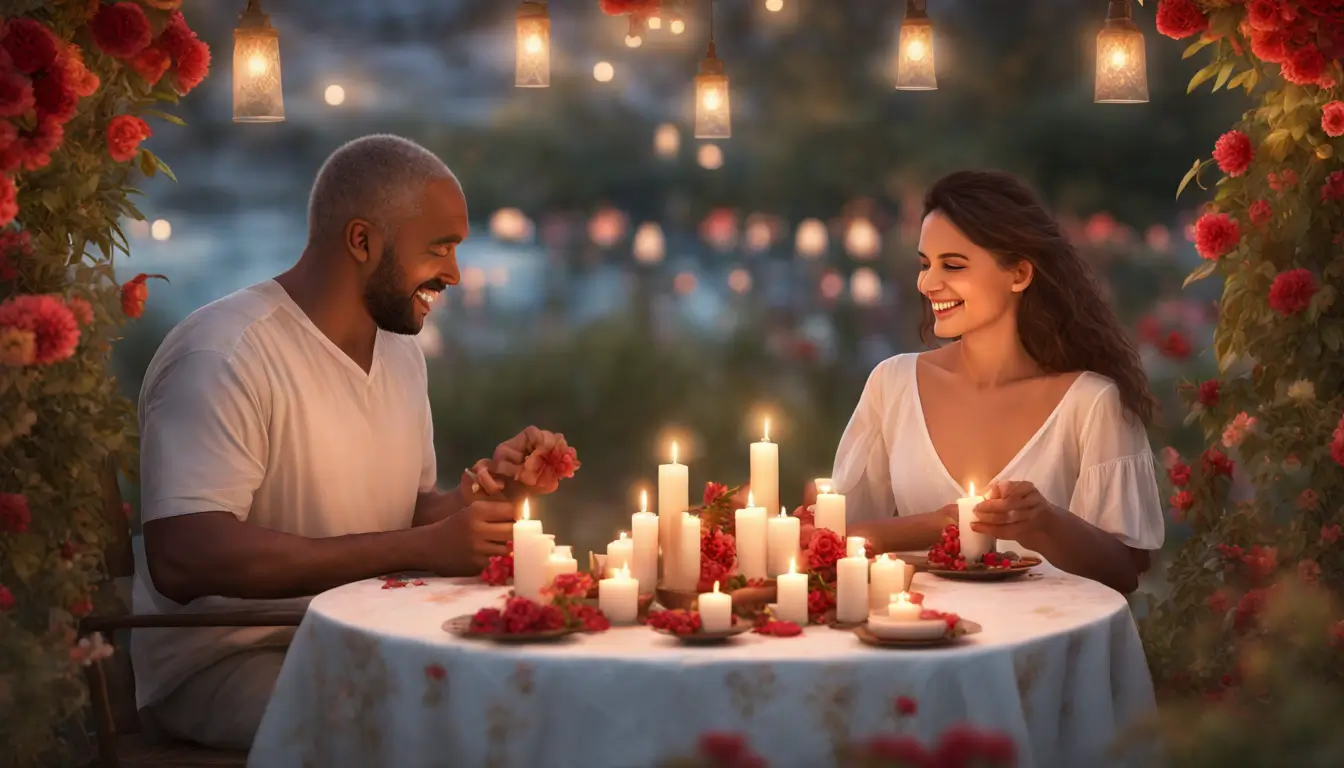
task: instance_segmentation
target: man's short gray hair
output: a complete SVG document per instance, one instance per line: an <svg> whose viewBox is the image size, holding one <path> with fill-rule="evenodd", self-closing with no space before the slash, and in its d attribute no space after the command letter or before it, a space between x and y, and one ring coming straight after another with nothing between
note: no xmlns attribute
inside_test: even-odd
<svg viewBox="0 0 1344 768"><path fill-rule="evenodd" d="M425 184L454 176L443 161L424 147L406 138L388 134L375 134L350 141L333 152L321 167L311 190L308 208L308 243L332 243L339 240L348 222L356 218L365 219L391 237L395 235L397 221L419 212Z"/></svg>

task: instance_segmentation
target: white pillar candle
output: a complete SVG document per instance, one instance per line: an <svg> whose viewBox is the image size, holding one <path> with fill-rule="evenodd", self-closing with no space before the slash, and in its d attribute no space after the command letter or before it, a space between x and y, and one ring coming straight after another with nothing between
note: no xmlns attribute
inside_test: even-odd
<svg viewBox="0 0 1344 768"><path fill-rule="evenodd" d="M975 485L970 483L970 496L957 499L958 513L958 529L961 555L965 557L967 564L980 562L983 555L994 550L996 543L993 536L973 531L970 524L975 521L974 509L985 497L975 495Z"/></svg>
<svg viewBox="0 0 1344 768"><path fill-rule="evenodd" d="M567 573L576 573L578 569L578 564L572 553L572 548L568 546L557 546L547 559L546 566L545 585L549 586L556 576Z"/></svg>
<svg viewBox="0 0 1344 768"><path fill-rule="evenodd" d="M614 573L612 577L600 580L599 584L598 607L612 625L625 625L634 624L637 618L638 608L639 582L631 577L628 567L623 567Z"/></svg>
<svg viewBox="0 0 1344 768"><path fill-rule="evenodd" d="M861 537L850 537L847 541L847 557L837 560L836 603L836 621L845 623L865 621L869 611L869 599L868 586L869 562L866 555L865 540Z"/></svg>
<svg viewBox="0 0 1344 768"><path fill-rule="evenodd" d="M870 607L872 611L884 610L889 603L891 594L906 591L905 576L906 566L903 560L890 558L888 554L883 553L872 564L870 575Z"/></svg>
<svg viewBox="0 0 1344 768"><path fill-rule="evenodd" d="M735 538L737 569L747 579L764 579L767 575L767 534L766 530L767 518L766 508L754 505L754 493L749 493L747 506L735 512Z"/></svg>
<svg viewBox="0 0 1344 768"><path fill-rule="evenodd" d="M777 594L775 619L797 623L801 626L806 626L809 620L808 611L808 574L796 572L796 561L790 561L788 571L777 576Z"/></svg>
<svg viewBox="0 0 1344 768"><path fill-rule="evenodd" d="M846 504L845 497L841 494L835 493L827 480L826 486L819 485L815 507L814 524L817 529L829 529L843 538L846 534Z"/></svg>
<svg viewBox="0 0 1344 768"><path fill-rule="evenodd" d="M721 632L730 629L732 625L732 602L731 595L719 592L719 582L715 581L713 587L713 591L700 594L698 601L702 632Z"/></svg>
<svg viewBox="0 0 1344 768"><path fill-rule="evenodd" d="M514 574L514 590L516 595L538 602L541 596L540 592L546 576L546 564L550 549L550 541L543 535L541 521L530 519L530 508L529 501L525 499L522 508L521 518L513 523Z"/></svg>
<svg viewBox="0 0 1344 768"><path fill-rule="evenodd" d="M901 621L914 621L919 619L922 612L922 607L910 601L908 593L901 592L891 596L888 608L888 615L893 619Z"/></svg>
<svg viewBox="0 0 1344 768"><path fill-rule="evenodd" d="M675 559L673 581L668 585L673 589L685 592L691 592L697 589L700 577L701 565L700 559L701 521L699 517L682 511L679 516L681 523L679 527L678 542L680 549Z"/></svg>
<svg viewBox="0 0 1344 768"><path fill-rule="evenodd" d="M769 441L769 429L770 421L767 417L764 421L763 439L750 445L750 489L757 503L767 510L773 509L780 505L778 485L778 445Z"/></svg>
<svg viewBox="0 0 1344 768"><path fill-rule="evenodd" d="M659 546L659 517L647 511L647 491L641 491L641 507L639 512L632 515L631 533L633 541L633 550L631 558L631 569L633 577L639 582L639 592L644 593L654 592L657 582Z"/></svg>
<svg viewBox="0 0 1344 768"><path fill-rule="evenodd" d="M680 531L682 515L689 507L689 483L688 466L677 463L678 453L677 441L671 443L672 463L659 465L658 496L658 514L660 522L660 542L664 580L676 580L677 558L680 551Z"/></svg>
<svg viewBox="0 0 1344 768"><path fill-rule="evenodd" d="M634 541L627 537L627 532L621 532L618 539L609 543L607 547L607 555L605 563L605 575L609 576L623 568L630 569Z"/></svg>
<svg viewBox="0 0 1344 768"><path fill-rule="evenodd" d="M788 515L785 509L781 507L779 516L768 519L767 569L769 577L773 578L787 572L791 561L797 561L800 549L800 519Z"/></svg>

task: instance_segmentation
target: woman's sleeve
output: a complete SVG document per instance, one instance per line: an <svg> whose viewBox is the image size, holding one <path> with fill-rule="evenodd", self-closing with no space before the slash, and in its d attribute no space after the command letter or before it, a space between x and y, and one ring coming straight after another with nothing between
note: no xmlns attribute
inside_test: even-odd
<svg viewBox="0 0 1344 768"><path fill-rule="evenodd" d="M895 514L895 502L891 483L889 450L884 435L885 413L893 378L898 373L894 365L896 358L891 358L878 365L869 376L858 403L840 440L832 472L832 482L836 491L846 496L846 517L852 521L880 519Z"/></svg>
<svg viewBox="0 0 1344 768"><path fill-rule="evenodd" d="M1070 505L1070 511L1136 549L1153 550L1161 548L1165 537L1164 513L1156 478L1156 463L1143 424L1122 405L1117 386L1111 384L1098 395L1084 423L1081 441L1081 470Z"/></svg>

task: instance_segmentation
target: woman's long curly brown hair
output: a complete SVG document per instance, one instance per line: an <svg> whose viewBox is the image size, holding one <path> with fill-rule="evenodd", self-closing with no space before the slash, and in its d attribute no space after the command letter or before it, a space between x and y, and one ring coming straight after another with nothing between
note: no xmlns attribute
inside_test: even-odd
<svg viewBox="0 0 1344 768"><path fill-rule="evenodd" d="M974 243L990 252L1006 268L1025 260L1034 266L1033 279L1022 295L1018 316L1018 329L1025 349L1044 370L1051 373L1090 371L1109 377L1117 384L1123 405L1146 424L1153 423L1157 407L1135 347L1107 303L1092 272L1034 193L1014 175L997 171L965 170L947 175L934 185L925 198L924 217L935 211L941 212ZM932 346L933 313L928 301L922 303L921 337Z"/></svg>

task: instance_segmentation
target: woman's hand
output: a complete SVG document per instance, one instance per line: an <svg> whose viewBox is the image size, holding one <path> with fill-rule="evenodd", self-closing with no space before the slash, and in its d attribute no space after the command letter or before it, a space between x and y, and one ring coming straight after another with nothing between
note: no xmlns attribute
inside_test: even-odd
<svg viewBox="0 0 1344 768"><path fill-rule="evenodd" d="M1020 542L1039 534L1051 522L1056 510L1040 493L1032 483L1025 481L1007 481L993 484L984 500L974 508L976 520L970 524L973 531L993 536L998 539Z"/></svg>

